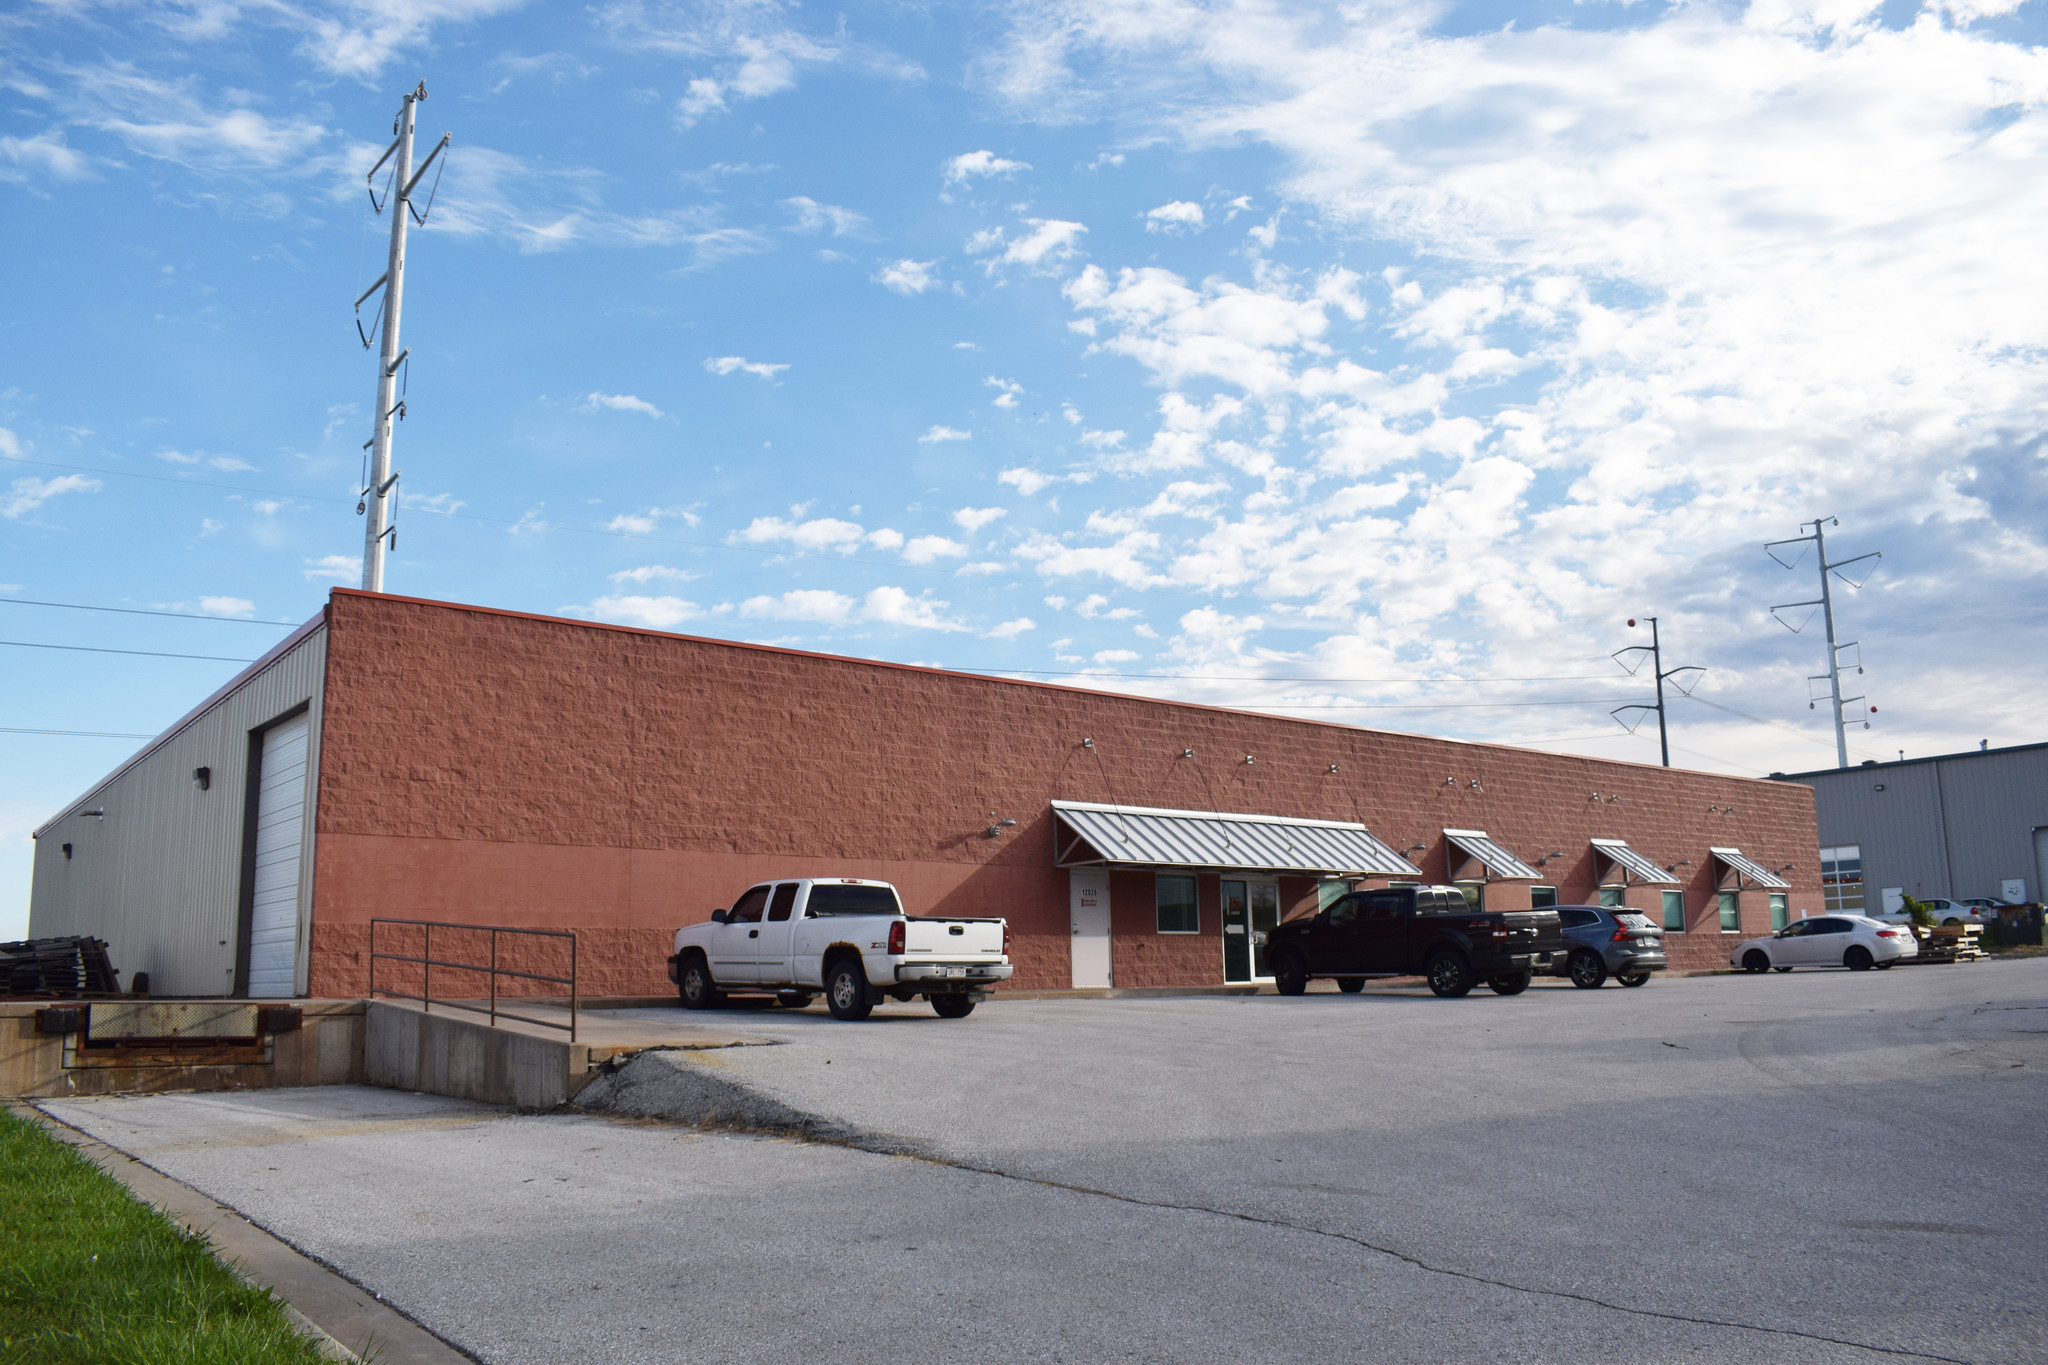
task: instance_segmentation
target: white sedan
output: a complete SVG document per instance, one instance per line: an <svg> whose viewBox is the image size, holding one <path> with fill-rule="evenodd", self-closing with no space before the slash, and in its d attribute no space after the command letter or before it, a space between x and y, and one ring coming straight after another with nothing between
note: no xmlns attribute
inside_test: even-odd
<svg viewBox="0 0 2048 1365"><path fill-rule="evenodd" d="M1853 971L1890 968L1899 959L1918 955L1918 944L1909 927L1891 925L1862 915L1834 914L1798 920L1771 935L1742 942L1730 952L1731 965L1749 972L1789 971L1798 966L1845 967Z"/></svg>

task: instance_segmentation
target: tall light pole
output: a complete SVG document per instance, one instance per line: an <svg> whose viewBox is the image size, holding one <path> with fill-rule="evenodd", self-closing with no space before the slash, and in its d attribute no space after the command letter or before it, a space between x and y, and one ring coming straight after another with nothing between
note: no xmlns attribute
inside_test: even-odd
<svg viewBox="0 0 2048 1365"><path fill-rule="evenodd" d="M409 353L399 347L408 223L413 216L410 197L427 168L448 146L453 134L446 134L416 171L412 166L416 105L428 96L422 80L414 91L406 94L394 124L395 140L367 175L374 206L374 176L396 156L391 192L382 206L393 210L386 272L356 299L356 310L382 287L382 329L378 365L377 393L369 470L358 509L366 514L362 588L372 592L384 592L385 558L396 536L390 511L398 475L391 470L393 422L405 414L396 389L399 369Z"/></svg>
<svg viewBox="0 0 2048 1365"><path fill-rule="evenodd" d="M1704 668L1697 666L1680 666L1668 671L1661 668L1661 647L1658 629L1658 617L1643 617L1651 625L1653 645L1626 647L1610 656L1621 662L1621 655L1637 652L1650 652L1653 657L1653 671L1657 698L1654 705L1632 704L1617 708L1611 713L1618 721L1623 711L1655 711L1658 721L1662 766L1671 767L1669 751L1664 685L1666 680L1685 673L1704 673ZM1673 685L1681 695L1690 695L1691 687L1698 684L1695 678L1690 686ZM1627 624L1632 628L1638 623L1632 617ZM1631 673L1636 671L1623 662L1623 667Z"/></svg>
<svg viewBox="0 0 2048 1365"><path fill-rule="evenodd" d="M1773 617L1797 633L1802 627L1792 626L1776 615L1779 611L1800 607L1820 607L1824 618L1827 649L1827 673L1808 678L1810 685L1825 678L1829 685L1838 757L1838 769L1848 768L1844 704L1867 700L1864 696L1843 698L1841 685L1842 651L1858 649L1857 673L1862 673L1859 642L1837 645L1833 615L1830 577L1849 565L1872 559L1881 559L1881 552L1872 552L1834 563L1827 561L1824 537L1825 525L1838 525L1838 518L1828 517L1800 523L1801 527L1812 526L1813 534L1769 543L1765 547L1772 558L1788 569L1796 565L1797 559L1788 563L1774 554L1776 546L1810 542L1816 546L1820 567L1822 597L1818 599L1770 607ZM1857 587L1862 586L1843 573L1843 580ZM1818 697L1810 696L1810 710L1817 704Z"/></svg>

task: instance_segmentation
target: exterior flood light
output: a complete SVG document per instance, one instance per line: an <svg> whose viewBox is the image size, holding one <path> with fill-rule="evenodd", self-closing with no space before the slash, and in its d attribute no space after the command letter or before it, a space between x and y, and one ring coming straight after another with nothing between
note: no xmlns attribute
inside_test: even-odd
<svg viewBox="0 0 2048 1365"><path fill-rule="evenodd" d="M193 781L196 788L202 792L210 789L211 768L207 766L201 766L194 769L193 774Z"/></svg>
<svg viewBox="0 0 2048 1365"><path fill-rule="evenodd" d="M997 818L996 812L990 811L991 822L986 831L986 837L992 839L999 838L1002 829L1016 826L1017 822L1014 818Z"/></svg>

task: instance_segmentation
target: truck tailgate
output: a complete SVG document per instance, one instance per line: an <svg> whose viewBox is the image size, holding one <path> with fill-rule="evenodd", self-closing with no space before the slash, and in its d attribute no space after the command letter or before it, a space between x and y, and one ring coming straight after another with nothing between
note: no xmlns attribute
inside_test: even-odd
<svg viewBox="0 0 2048 1365"><path fill-rule="evenodd" d="M952 960L997 959L1003 955L1004 923L999 919L975 919L906 917L905 958L911 960L923 958Z"/></svg>
<svg viewBox="0 0 2048 1365"><path fill-rule="evenodd" d="M1561 916L1553 909L1534 909L1527 911L1508 911L1501 914L1502 925L1508 932L1512 951L1556 952L1562 950Z"/></svg>

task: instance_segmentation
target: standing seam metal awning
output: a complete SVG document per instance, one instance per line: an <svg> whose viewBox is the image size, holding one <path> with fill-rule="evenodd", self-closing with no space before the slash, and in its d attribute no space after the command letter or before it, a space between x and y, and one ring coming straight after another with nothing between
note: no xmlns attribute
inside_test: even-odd
<svg viewBox="0 0 2048 1365"><path fill-rule="evenodd" d="M1710 847L1709 852L1715 860L1737 875L1738 887L1745 881L1769 889L1789 889L1788 882L1767 870L1736 848Z"/></svg>
<svg viewBox="0 0 2048 1365"><path fill-rule="evenodd" d="M1498 844L1484 830L1457 830L1447 829L1442 832L1450 842L1469 857L1480 862L1493 879L1539 881L1540 874Z"/></svg>
<svg viewBox="0 0 2048 1365"><path fill-rule="evenodd" d="M1362 824L1281 817L1132 807L1094 803L1054 801L1056 866L1067 867L1108 865L1275 871L1334 876L1370 874L1422 878L1422 871L1371 834Z"/></svg>
<svg viewBox="0 0 2048 1365"><path fill-rule="evenodd" d="M1640 882L1659 885L1679 885L1678 879L1621 840L1594 838L1590 841L1595 852L1624 869L1624 884L1627 877L1632 875Z"/></svg>

